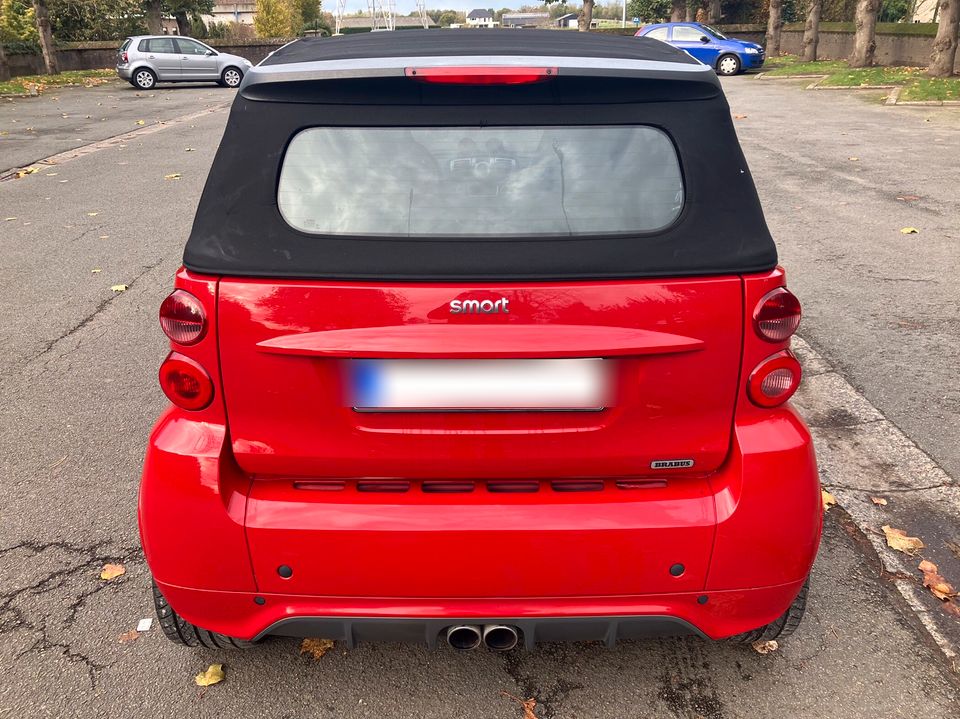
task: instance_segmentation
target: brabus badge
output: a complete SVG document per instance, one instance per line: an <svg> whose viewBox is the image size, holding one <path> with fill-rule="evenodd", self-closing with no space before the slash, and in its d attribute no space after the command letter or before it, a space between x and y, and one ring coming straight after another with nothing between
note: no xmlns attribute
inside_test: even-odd
<svg viewBox="0 0 960 719"><path fill-rule="evenodd" d="M694 460L690 459L673 459L671 460L654 460L650 465L652 469L665 469L688 468L694 466Z"/></svg>

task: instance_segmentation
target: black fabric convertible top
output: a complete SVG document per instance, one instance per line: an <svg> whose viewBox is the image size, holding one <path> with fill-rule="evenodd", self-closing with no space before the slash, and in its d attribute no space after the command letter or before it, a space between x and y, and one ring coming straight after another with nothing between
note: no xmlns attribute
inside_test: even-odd
<svg viewBox="0 0 960 719"><path fill-rule="evenodd" d="M419 55L521 53L567 57L602 57L605 52L621 57L679 63L676 71L618 71L607 77L595 68L561 73L550 81L529 85L474 87L427 84L399 76L335 79L278 78L270 67L270 80L257 84L255 67L238 94L205 187L184 256L184 264L193 271L210 274L288 278L419 281L489 281L624 278L748 273L771 270L778 259L716 75L700 66L690 68L688 56L657 41L568 32L482 30L377 33L294 43L272 55L267 64L305 63L363 53L363 57L397 57L400 51ZM527 237L396 237L307 234L288 225L278 209L277 188L286 147L298 132L309 127L480 127L497 125L530 126L648 125L664 130L676 147L684 182L684 206L678 220L664 230L645 234Z"/></svg>
<svg viewBox="0 0 960 719"><path fill-rule="evenodd" d="M650 38L603 35L598 33L556 32L541 30L517 30L499 29L480 32L447 30L408 30L380 33L361 33L331 38L313 38L295 41L279 49L262 62L262 66L319 61L388 57L490 55L556 55L568 57L583 57L644 60L690 64L698 64L691 56L665 43Z"/></svg>

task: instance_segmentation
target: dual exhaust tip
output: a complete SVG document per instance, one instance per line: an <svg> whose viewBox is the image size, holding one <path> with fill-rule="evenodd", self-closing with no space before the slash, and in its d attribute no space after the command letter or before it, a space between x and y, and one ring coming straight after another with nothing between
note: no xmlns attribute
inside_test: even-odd
<svg viewBox="0 0 960 719"><path fill-rule="evenodd" d="M516 628L506 625L490 624L492 625L456 625L449 627L446 631L446 640L452 648L462 651L467 651L475 649L482 643L488 648L495 651L509 651L517 645L519 640L519 634Z"/></svg>

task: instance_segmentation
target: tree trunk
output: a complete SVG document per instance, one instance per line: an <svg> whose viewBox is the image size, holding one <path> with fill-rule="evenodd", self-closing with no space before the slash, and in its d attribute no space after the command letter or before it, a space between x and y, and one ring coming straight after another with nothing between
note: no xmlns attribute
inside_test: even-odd
<svg viewBox="0 0 960 719"><path fill-rule="evenodd" d="M695 15L695 8L693 4L688 0L685 7L684 22L693 22Z"/></svg>
<svg viewBox="0 0 960 719"><path fill-rule="evenodd" d="M185 11L179 11L174 13L174 17L178 27L178 34L182 36L191 36L191 26L190 21Z"/></svg>
<svg viewBox="0 0 960 719"><path fill-rule="evenodd" d="M717 24L720 22L722 16L721 7L721 0L708 0L707 7L706 23L710 25Z"/></svg>
<svg viewBox="0 0 960 719"><path fill-rule="evenodd" d="M53 40L46 0L33 0L33 6L35 14L35 19L44 61L46 74L59 74L59 69L55 46Z"/></svg>
<svg viewBox="0 0 960 719"><path fill-rule="evenodd" d="M583 5L578 18L578 29L582 32L586 32L590 30L593 16L593 11L595 3L595 0L584 0Z"/></svg>
<svg viewBox="0 0 960 719"><path fill-rule="evenodd" d="M145 13L145 21L148 33L152 35L159 35L162 31L161 4L161 0L148 0L144 3Z"/></svg>
<svg viewBox="0 0 960 719"><path fill-rule="evenodd" d="M783 0L769 0L769 6L768 25L765 40L765 45L766 57L771 58L776 57L780 55L781 32L783 25L783 17L782 12L783 4Z"/></svg>
<svg viewBox="0 0 960 719"><path fill-rule="evenodd" d="M0 82L9 80L11 76L6 56L1 41L0 43Z"/></svg>
<svg viewBox="0 0 960 719"><path fill-rule="evenodd" d="M869 67L873 65L876 46L875 37L877 17L881 0L858 0L856 8L855 21L855 33L853 49L848 62L851 67Z"/></svg>
<svg viewBox="0 0 960 719"><path fill-rule="evenodd" d="M684 20L686 9L686 4L685 0L672 0L670 22L681 22Z"/></svg>
<svg viewBox="0 0 960 719"><path fill-rule="evenodd" d="M819 26L822 8L822 0L810 0L804 31L802 43L803 49L802 55L805 62L811 62L817 60L817 52L819 36Z"/></svg>
<svg viewBox="0 0 960 719"><path fill-rule="evenodd" d="M960 0L940 0L939 7L939 17L938 31L934 42L928 74L937 77L949 77L953 72L958 46L958 31L960 31Z"/></svg>

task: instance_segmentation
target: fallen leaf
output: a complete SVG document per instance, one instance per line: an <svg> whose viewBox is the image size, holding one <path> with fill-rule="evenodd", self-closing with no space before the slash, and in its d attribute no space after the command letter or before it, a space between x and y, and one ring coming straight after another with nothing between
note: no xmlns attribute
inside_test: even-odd
<svg viewBox="0 0 960 719"><path fill-rule="evenodd" d="M99 236L99 239L108 239L109 237L109 235L103 235Z"/></svg>
<svg viewBox="0 0 960 719"><path fill-rule="evenodd" d="M46 176L51 177L57 176L60 173L46 173Z"/></svg>
<svg viewBox="0 0 960 719"><path fill-rule="evenodd" d="M125 574L125 569L124 565L117 563L107 563L102 568L100 575L100 579L107 581L111 581Z"/></svg>
<svg viewBox="0 0 960 719"><path fill-rule="evenodd" d="M141 126L145 125L145 121L143 120L139 120L134 124Z"/></svg>
<svg viewBox="0 0 960 719"><path fill-rule="evenodd" d="M745 114L734 114L734 119L746 119L748 116Z"/></svg>
<svg viewBox="0 0 960 719"><path fill-rule="evenodd" d="M181 173L172 173L164 176L164 179L169 180L179 180L181 177Z"/></svg>
<svg viewBox="0 0 960 719"><path fill-rule="evenodd" d="M853 162L857 162L861 159L858 157L852 156L854 157L848 157L848 160Z"/></svg>
<svg viewBox="0 0 960 719"><path fill-rule="evenodd" d="M194 148L190 147L185 148L186 153L187 152L191 152L195 151Z"/></svg>
<svg viewBox="0 0 960 719"><path fill-rule="evenodd" d="M91 271L91 273L96 274L101 273L103 269L99 268L93 268Z"/></svg>
<svg viewBox="0 0 960 719"><path fill-rule="evenodd" d="M918 234L919 230L913 227L904 227L899 231L903 234Z"/></svg>
<svg viewBox="0 0 960 719"><path fill-rule="evenodd" d="M128 643L137 640L139 636L139 634L136 629L134 629L120 635L118 639L120 643Z"/></svg>
<svg viewBox="0 0 960 719"><path fill-rule="evenodd" d="M505 691L500 691L503 695L511 699L520 705L523 710L523 719L537 719L536 715L534 711L537 703L535 698L531 698L523 700Z"/></svg>
<svg viewBox="0 0 960 719"><path fill-rule="evenodd" d="M9 217L4 218L4 221L14 221L18 219L17 217L13 216Z"/></svg>
<svg viewBox="0 0 960 719"><path fill-rule="evenodd" d="M881 528L885 536L888 546L898 551L912 555L919 550L924 548L924 543L919 538L907 536L903 530L897 529L884 524Z"/></svg>
<svg viewBox="0 0 960 719"><path fill-rule="evenodd" d="M934 596L943 601L948 601L957 594L952 585L947 582L943 576L939 574L937 565L927 560L922 560L917 568L923 573L923 585L928 588Z"/></svg>
<svg viewBox="0 0 960 719"><path fill-rule="evenodd" d="M873 504L879 506L887 506L888 502L885 498L871 496L870 499Z"/></svg>
<svg viewBox="0 0 960 719"><path fill-rule="evenodd" d="M829 492L825 490L821 490L822 502L824 511L827 511L832 506L836 505L836 500L834 496Z"/></svg>
<svg viewBox="0 0 960 719"><path fill-rule="evenodd" d="M766 655L778 650L779 646L778 642L775 640L771 640L763 641L759 640L752 643L752 647L758 654Z"/></svg>
<svg viewBox="0 0 960 719"><path fill-rule="evenodd" d="M197 686L206 687L222 682L225 678L225 674L223 668L223 664L211 664L207 670L196 675L194 680Z"/></svg>
<svg viewBox="0 0 960 719"><path fill-rule="evenodd" d="M950 551L956 556L960 559L960 543L956 542L957 541L946 540L945 544Z"/></svg>
<svg viewBox="0 0 960 719"><path fill-rule="evenodd" d="M952 602L947 602L942 605L944 610L956 617L960 618L960 607L956 603Z"/></svg>
<svg viewBox="0 0 960 719"><path fill-rule="evenodd" d="M898 196L897 195L896 199L902 201L916 201L922 198L918 197L920 196L909 194Z"/></svg>
<svg viewBox="0 0 960 719"><path fill-rule="evenodd" d="M123 284L112 285L110 289L114 292L118 292L117 293L126 291L129 285Z"/></svg>
<svg viewBox="0 0 960 719"><path fill-rule="evenodd" d="M87 216L92 217L96 216L100 213L96 212L89 212L88 211Z"/></svg>
<svg viewBox="0 0 960 719"><path fill-rule="evenodd" d="M32 166L19 170L16 174L16 178L19 179L27 175L38 173L40 169Z"/></svg>
<svg viewBox="0 0 960 719"><path fill-rule="evenodd" d="M300 648L300 654L311 654L314 660L318 660L324 656L328 651L334 647L334 642L328 639L314 638L305 638L302 642Z"/></svg>

